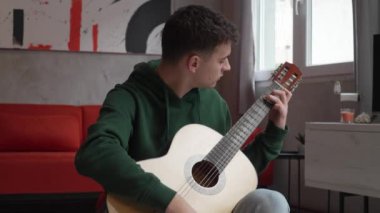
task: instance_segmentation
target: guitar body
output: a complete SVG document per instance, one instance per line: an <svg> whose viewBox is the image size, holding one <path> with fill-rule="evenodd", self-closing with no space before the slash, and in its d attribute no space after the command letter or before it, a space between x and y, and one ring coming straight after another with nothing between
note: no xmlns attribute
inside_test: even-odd
<svg viewBox="0 0 380 213"><path fill-rule="evenodd" d="M247 194L256 188L257 184L257 175L253 166L246 156L240 151L236 154L218 177L215 185L211 186L203 186L195 181L193 177L192 170L195 164L201 161L207 154L220 140L223 136L217 132L205 126L197 124L191 124L185 126L178 131L174 138L169 151L165 156L158 158L145 160L137 163L146 171L155 174L164 184L176 191L198 212L231 212L237 202ZM110 212L153 212L153 209L147 209L113 194L107 194L107 205Z"/></svg>

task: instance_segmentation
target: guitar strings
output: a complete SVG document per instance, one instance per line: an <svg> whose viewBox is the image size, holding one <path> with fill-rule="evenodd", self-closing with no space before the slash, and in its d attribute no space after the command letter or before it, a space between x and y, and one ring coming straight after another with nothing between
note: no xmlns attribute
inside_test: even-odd
<svg viewBox="0 0 380 213"><path fill-rule="evenodd" d="M261 109L263 113L257 112L253 106L247 111L251 111L253 110L256 114L251 114L254 112L250 112L246 115L245 113L242 120L241 118L233 127L227 134L220 142L226 138L233 143L232 146L227 146L227 150L233 149L231 150L235 152L232 155L227 152L227 157L224 155L226 152L222 153L222 158L216 161L215 165L216 169L212 169L208 171L201 182L202 186L206 177L206 186L218 175L219 175L219 165L224 166L220 169L223 173L225 167L235 155L238 151L240 147L245 141L248 137L251 132L249 132L249 128L254 130L256 128L255 124L248 128L248 133L243 130L244 127L246 131L247 129L245 123L252 124L252 122L258 124L269 111L271 106L268 106L267 103L261 102L261 106L257 103L259 110ZM219 142L204 159L210 158L210 162L212 163L212 157L213 159L212 153L216 151L216 154L220 154L219 150ZM185 197L190 190L192 185L197 184L195 181L190 178L190 182L189 186L179 190L180 192L182 189ZM277 86L279 88L270 88L273 89L283 89L284 87L276 82L271 87ZM204 172L202 170L208 169L203 167L204 168L197 170L202 173ZM263 118L259 118L256 122L256 120L261 114ZM244 119L248 120L248 122L243 122ZM245 135L242 136L241 132L243 132ZM181 188L188 185L184 184ZM236 139L236 136L241 137ZM226 147L223 143L222 146ZM208 175L212 172L211 176ZM250 117L251 121L250 119L245 117L249 117ZM235 153L236 148L238 148L236 151ZM222 163L219 162L222 161Z"/></svg>
<svg viewBox="0 0 380 213"><path fill-rule="evenodd" d="M225 166L226 166L226 162L230 162L234 156L251 132L249 129L254 129L255 125L266 115L266 111L269 111L268 107L262 102L257 102L256 107L252 106L242 118L236 123L222 140L229 139L226 141L232 141L233 144L228 144L227 149L221 153L219 143L214 147L212 151L216 152L216 154L221 154L222 157L217 160L215 164L216 169L206 170L207 169L205 165L196 171L197 174L204 173L205 170L207 173L200 182L200 185L204 185L207 186L212 181L219 175L219 171L223 171ZM199 184L195 181L191 179L186 182L190 182L188 186L185 182L177 192L186 197L193 185ZM207 155L205 159L210 157L211 164L213 156L211 152L211 155ZM229 151L236 151L232 155ZM260 111L256 111L257 106ZM247 129L247 124L251 125ZM262 118L256 119L261 115ZM225 147L227 146L223 144L221 144ZM239 136L241 138L235 138ZM241 134L243 131L244 135ZM256 124L252 124L252 122Z"/></svg>
<svg viewBox="0 0 380 213"><path fill-rule="evenodd" d="M228 146L227 151L230 151L231 147L233 149L237 147L240 148L241 146L256 127L257 125L263 118L269 110L267 106L260 100L254 105L256 106L252 106L247 112L231 129L224 138L230 139L227 141L231 141L234 143L234 147ZM233 155L224 155L226 152L225 148L222 155L222 156L224 156L220 159L223 160L222 163L219 161L216 162L216 165L220 165L225 162L226 162L226 157L229 157ZM209 157L212 158L212 151L211 153L211 157L210 154L205 158ZM246 134L243 137L241 133L242 132ZM220 144L218 142L217 146ZM240 137L241 138L236 138L236 137ZM238 149L236 149L237 153ZM217 153L218 155L221 153ZM246 121L243 120L245 119ZM229 145L231 144L226 144Z"/></svg>
<svg viewBox="0 0 380 213"><path fill-rule="evenodd" d="M244 128L247 130L247 124L249 124L251 129L253 129L257 126L258 122L256 122L256 118L261 115L262 119L265 115L265 114L255 111L255 107L253 107L247 111L248 115L248 119L245 114L234 126L226 135L222 140L226 141L224 142L232 141L232 147L231 143L227 144L221 141L215 146L213 150L216 156L223 156L215 161L216 169L212 169L207 171L204 167L198 170L198 174L207 172L204 178L200 181L200 185L208 185L219 175L219 171L223 171L223 166L219 166L229 162L239 149L241 143L236 143L240 140L244 142L248 136L252 131L244 131L241 129ZM188 193L194 184L198 184L192 180L188 187L182 188L180 194L185 197ZM207 156L210 160L210 162L215 162L213 152L211 155ZM262 106L258 105L260 110L261 109L266 106L262 105ZM219 148L221 143L225 149ZM241 132L245 133L245 138L241 133ZM234 135L240 138L233 138ZM255 123L257 124L252 124L252 120ZM229 154L233 151L233 154ZM252 113L255 112L255 114Z"/></svg>
<svg viewBox="0 0 380 213"><path fill-rule="evenodd" d="M236 153L230 154L231 148L233 152L237 148L236 152L238 151L241 145L248 137L251 132L246 132L241 129L244 128L247 130L247 123L251 125L251 129L257 128L255 126L266 114L269 109L263 102L258 101L256 106L252 106L243 117L235 124L222 140L226 138L229 139L226 141L232 141L233 145L227 144L227 152L223 151L220 159L216 161L215 165L217 169L214 169L207 171L205 166L198 170L198 174L203 173L206 169L207 174L204 177L200 182L201 185L207 185L219 175L219 170L223 171L225 166L220 168L219 169L220 165L224 165L230 161ZM185 197L190 191L193 185L198 184L191 179L186 182L190 182L188 186L185 182L180 188L178 192ZM219 150L220 150L218 145L222 143L218 143L212 151L216 151L216 154L221 154ZM213 157L212 152L211 155L206 156L206 158L209 157L211 162ZM243 136L241 135L241 131L247 135ZM255 111L256 107L261 111ZM257 119L261 114L261 118ZM243 123L243 119L247 120ZM239 139L243 142L239 143ZM238 135L240 138L236 138ZM223 155L227 153L227 156ZM226 147L226 145L223 146Z"/></svg>
<svg viewBox="0 0 380 213"><path fill-rule="evenodd" d="M221 171L223 171L225 166L229 163L241 147L242 143L244 143L252 132L262 120L270 110L271 106L267 104L263 98L258 101L256 106L252 106L243 116L237 123L237 128L233 127L229 133L224 137L233 143L233 146L227 146L227 151L232 148L234 152L231 156L231 152L227 152L227 156L222 156L222 163L223 167L222 167ZM274 89L284 89L284 87L276 82L271 87L270 91ZM212 174L211 180L215 178L215 174ZM220 164L220 161L216 161L216 165ZM218 175L218 171L216 171L216 175ZM237 148L235 152L234 148ZM216 153L219 154L221 153Z"/></svg>
<svg viewBox="0 0 380 213"><path fill-rule="evenodd" d="M253 116L253 119L249 120L248 118L245 118L246 121L240 120L238 124L238 128L233 128L231 129L233 134L227 134L226 136L226 140L228 141L232 141L232 147L231 144L225 144L224 147L227 147L226 152L222 153L222 158L216 162L217 167L219 166L217 165L222 165L221 171L223 171L225 166L229 163L236 154L240 148L242 143L239 140L243 142L247 139L249 135L253 131L249 131L249 128L253 130L258 122L256 122L256 118L262 117L259 119L261 119L266 115L259 112L259 116ZM215 171L209 171L207 175L204 177L209 177L205 181L206 186L207 185L214 179L219 175L219 169ZM252 117L252 113L250 112L250 116ZM261 110L264 112L267 110ZM214 172L211 174L210 176L210 172ZM246 125L248 120L248 125ZM234 152L229 152L229 151L233 151ZM259 108L262 109L262 107ZM246 127L249 126L248 128ZM221 153L216 153L219 154Z"/></svg>

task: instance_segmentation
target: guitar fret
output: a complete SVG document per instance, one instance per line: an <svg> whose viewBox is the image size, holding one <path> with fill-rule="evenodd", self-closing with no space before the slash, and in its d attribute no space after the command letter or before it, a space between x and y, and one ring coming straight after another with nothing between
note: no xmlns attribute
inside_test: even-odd
<svg viewBox="0 0 380 213"><path fill-rule="evenodd" d="M209 161L214 163L215 164L217 163L219 159L218 156L222 156L222 153L224 153L223 149L224 143L218 143L212 150L207 157L207 158Z"/></svg>

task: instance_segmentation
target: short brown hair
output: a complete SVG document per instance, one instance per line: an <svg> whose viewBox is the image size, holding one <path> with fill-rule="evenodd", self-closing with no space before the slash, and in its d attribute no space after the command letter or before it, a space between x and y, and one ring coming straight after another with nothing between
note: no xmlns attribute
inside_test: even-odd
<svg viewBox="0 0 380 213"><path fill-rule="evenodd" d="M230 42L236 43L239 36L236 27L223 16L221 14L214 12L203 6L197 6L194 5L181 8L172 14L167 21L162 32L162 60L175 61L182 57L183 55L192 51L210 52L214 50L215 47L223 43Z"/></svg>

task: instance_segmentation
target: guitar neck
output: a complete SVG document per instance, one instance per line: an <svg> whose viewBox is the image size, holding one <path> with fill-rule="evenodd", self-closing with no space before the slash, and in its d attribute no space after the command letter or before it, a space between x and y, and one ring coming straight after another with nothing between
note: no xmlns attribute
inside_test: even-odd
<svg viewBox="0 0 380 213"><path fill-rule="evenodd" d="M258 99L228 132L219 142L206 156L204 160L208 161L215 165L221 173L224 169L240 149L243 144L261 122L270 110L271 104L265 101L263 97L275 89L286 89L292 92L297 87L302 75L298 67L290 63L286 62L280 65L274 72L272 77L273 83L266 93Z"/></svg>
<svg viewBox="0 0 380 213"><path fill-rule="evenodd" d="M233 126L221 140L208 154L204 159L211 162L216 166L221 173L224 169L240 149L243 144L262 121L270 110L271 106L268 102L265 101L263 97L268 94L274 89L279 89L282 87L276 83L273 83L266 93L258 99L255 102L243 115Z"/></svg>

